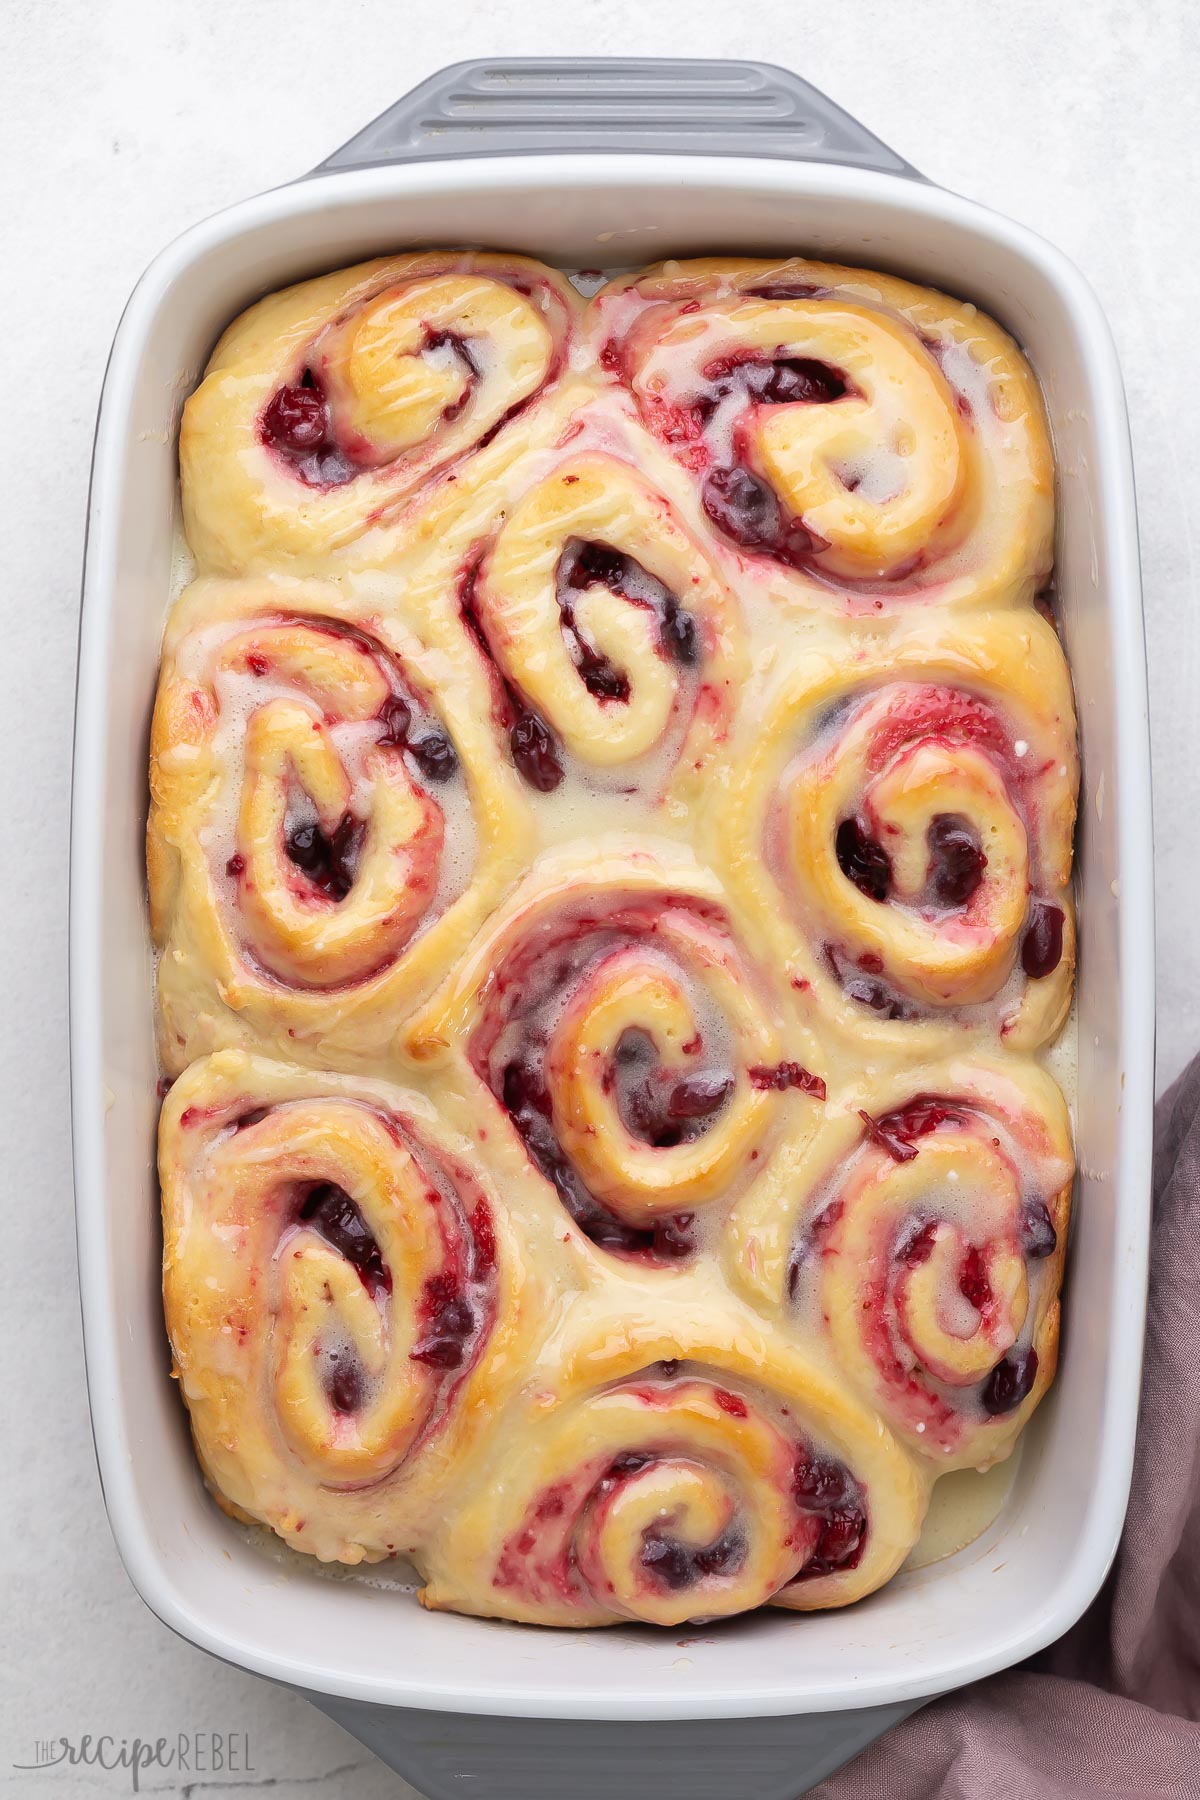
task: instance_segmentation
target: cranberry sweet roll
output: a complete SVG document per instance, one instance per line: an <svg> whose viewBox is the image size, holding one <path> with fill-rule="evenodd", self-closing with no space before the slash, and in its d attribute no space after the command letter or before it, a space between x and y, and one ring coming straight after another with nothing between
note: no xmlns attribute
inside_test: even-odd
<svg viewBox="0 0 1200 1800"><path fill-rule="evenodd" d="M703 538L683 522L671 469L619 407L580 383L543 407L519 455L500 442L481 451L459 477L407 523L405 574L408 604L435 629L467 641L490 685L492 723L503 754L532 795L583 794L595 806L622 800L627 808L695 790L724 744L748 667L741 613Z"/></svg>
<svg viewBox="0 0 1200 1800"><path fill-rule="evenodd" d="M647 1302L633 1291L620 1309L581 1302L534 1369L531 1381L500 1424L465 1502L423 1553L426 1606L560 1626L589 1626L631 1621L670 1626L736 1614L769 1601L804 1610L846 1604L872 1591L893 1575L919 1534L929 1479L869 1410L730 1302L710 1304L701 1323L693 1306Z"/></svg>
<svg viewBox="0 0 1200 1800"><path fill-rule="evenodd" d="M381 259L300 284L259 302L227 329L183 415L179 456L187 537L203 571L238 573L272 565L308 569L388 520L474 449L525 413L560 378L575 337L581 301L565 276L520 257L439 251Z"/></svg>
<svg viewBox="0 0 1200 1800"><path fill-rule="evenodd" d="M520 783L496 762L471 681L390 619L364 617L336 588L317 583L201 581L181 596L168 626L153 726L148 857L153 932L161 952L158 976L162 1060L172 1074L197 1055L231 1044L272 1050L292 1060L359 1064L386 1051L403 1016L475 928L522 860Z"/></svg>
<svg viewBox="0 0 1200 1800"><path fill-rule="evenodd" d="M648 429L688 471L717 540L778 591L804 600L835 598L853 611L880 610L893 601L922 596L947 602L1028 600L1050 574L1054 468L1038 385L1015 344L986 316L933 291L858 269L802 261L756 262L715 260L664 264L610 284L592 302L590 330L600 363L629 388Z"/></svg>
<svg viewBox="0 0 1200 1800"><path fill-rule="evenodd" d="M1078 771L1073 704L1065 661L1052 628L1033 610L937 628L929 620L887 637L856 639L842 652L803 652L777 687L733 790L723 832L735 884L753 905L794 985L857 1045L872 1044L907 1053L935 1053L965 1029L984 1029L1015 1049L1035 1048L1059 1032L1071 1001L1074 941L1070 879Z"/></svg>
<svg viewBox="0 0 1200 1800"><path fill-rule="evenodd" d="M814 1128L825 1090L819 1071L798 1059L799 1029L790 1031L767 976L746 950L716 882L686 856L618 839L545 857L487 927L449 983L412 1022L406 1033L408 1052L420 1066L458 1084L475 1119L484 1119L492 1159L506 1158L516 1181L540 1178L557 1195L567 1234L644 1268L688 1265L702 1254L733 1198L757 1178L779 1145Z"/></svg>
<svg viewBox="0 0 1200 1800"><path fill-rule="evenodd" d="M536 1316L522 1259L483 1173L422 1097L373 1081L303 1071L228 1050L195 1063L167 1094L160 1127L166 1314L174 1361L202 1466L219 1502L240 1517L265 1522L292 1546L328 1561L359 1562L413 1551L461 1458L469 1456L489 1413L512 1384L515 1343Z"/></svg>
<svg viewBox="0 0 1200 1800"><path fill-rule="evenodd" d="M1059 1304L1074 1165L1067 1108L1056 1085L1038 1066L1014 1058L1004 1062L959 1060L922 1067L884 1082L863 1082L831 1108L790 1183L770 1178L740 1206L729 1235L736 1276L743 1289L801 1339L827 1343L842 1370L909 1446L945 1469L986 1466L1007 1455L1053 1378L1057 1356Z"/></svg>

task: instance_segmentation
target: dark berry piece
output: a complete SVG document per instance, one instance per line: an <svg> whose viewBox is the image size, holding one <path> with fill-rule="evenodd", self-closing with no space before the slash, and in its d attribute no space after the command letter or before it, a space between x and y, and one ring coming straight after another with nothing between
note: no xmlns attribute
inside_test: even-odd
<svg viewBox="0 0 1200 1800"><path fill-rule="evenodd" d="M1064 913L1059 907L1035 900L1031 902L1028 923L1021 951L1022 966L1029 979L1045 978L1058 967L1062 957L1063 945Z"/></svg>
<svg viewBox="0 0 1200 1800"><path fill-rule="evenodd" d="M390 1289L390 1280L377 1242L358 1205L344 1189L333 1183L317 1183L309 1189L299 1205L299 1218L319 1233L333 1248L356 1268L368 1287Z"/></svg>
<svg viewBox="0 0 1200 1800"><path fill-rule="evenodd" d="M516 720L509 733L510 748L514 764L522 778L536 791L547 793L557 788L563 778L564 770L558 757L555 742L549 730L536 714L525 712Z"/></svg>
<svg viewBox="0 0 1200 1800"><path fill-rule="evenodd" d="M342 1353L335 1356L327 1378L326 1389L329 1399L335 1410L344 1415L353 1414L359 1410L364 1400L364 1385L362 1369L356 1358L350 1353Z"/></svg>
<svg viewBox="0 0 1200 1800"><path fill-rule="evenodd" d="M649 1534L645 1537L640 1561L661 1585L676 1591L694 1585L703 1578L716 1578L736 1572L745 1559L745 1542L741 1535L733 1531L725 1533L707 1548L695 1549L665 1535Z"/></svg>
<svg viewBox="0 0 1200 1800"><path fill-rule="evenodd" d="M1027 1203L1022 1211L1021 1230L1022 1241L1026 1256L1033 1261L1048 1257L1056 1250L1058 1241L1057 1232L1045 1203L1039 1200Z"/></svg>
<svg viewBox="0 0 1200 1800"><path fill-rule="evenodd" d="M1037 1352L1031 1348L1023 1352L1011 1354L998 1363L985 1380L981 1394L982 1407L990 1416L1000 1416L1015 1410L1029 1394L1034 1384L1038 1368Z"/></svg>
<svg viewBox="0 0 1200 1800"><path fill-rule="evenodd" d="M730 539L746 548L770 548L777 542L780 530L778 501L770 487L747 469L739 465L713 468L707 476L702 491L702 502L706 515Z"/></svg>
<svg viewBox="0 0 1200 1800"><path fill-rule="evenodd" d="M442 1273L429 1278L423 1290L420 1308L423 1328L416 1344L410 1354L410 1359L432 1368L448 1370L460 1367L466 1359L468 1343L478 1327L473 1307L449 1273Z"/></svg>
<svg viewBox="0 0 1200 1800"><path fill-rule="evenodd" d="M827 1087L824 1079L808 1071L796 1062L784 1061L776 1065L755 1065L750 1067L747 1072L751 1085L760 1090L783 1091L790 1088L798 1089L822 1101L827 1098Z"/></svg>
<svg viewBox="0 0 1200 1800"><path fill-rule="evenodd" d="M929 826L928 841L930 854L929 883L937 903L950 908L964 908L980 886L987 863L987 859L966 822L954 815L938 815Z"/></svg>
<svg viewBox="0 0 1200 1800"><path fill-rule="evenodd" d="M891 889L892 873L890 858L882 846L866 833L855 818L847 818L838 825L835 846L839 866L847 879L867 897L877 902L885 902Z"/></svg>
<svg viewBox="0 0 1200 1800"><path fill-rule="evenodd" d="M430 780L439 783L447 781L458 771L458 756L448 736L432 729L420 738L410 742L409 750L425 776Z"/></svg>
<svg viewBox="0 0 1200 1800"><path fill-rule="evenodd" d="M380 710L379 716L384 728L378 741L384 747L402 748L406 745L412 717L412 710L406 699L399 695L391 695Z"/></svg>
<svg viewBox="0 0 1200 1800"><path fill-rule="evenodd" d="M800 1573L800 1580L855 1567L860 1559L867 1526L865 1514L854 1505L834 1510L823 1524L812 1556Z"/></svg>
<svg viewBox="0 0 1200 1800"><path fill-rule="evenodd" d="M801 1456L796 1465L793 1488L797 1501L805 1512L827 1513L844 1506L855 1497L855 1485L844 1466L825 1458Z"/></svg>
<svg viewBox="0 0 1200 1800"><path fill-rule="evenodd" d="M676 662L685 666L693 666L699 660L699 646L696 621L694 616L680 607L672 595L670 603L664 607L660 625L661 639L664 651Z"/></svg>
<svg viewBox="0 0 1200 1800"><path fill-rule="evenodd" d="M282 387L274 394L263 415L261 428L264 439L288 453L301 454L315 450L324 443L327 433L327 413L324 395L309 375L311 385L301 384Z"/></svg>
<svg viewBox="0 0 1200 1800"><path fill-rule="evenodd" d="M770 373L758 393L762 400L774 404L794 403L813 404L826 404L845 396L848 385L841 374L829 365L813 359L778 359L770 365Z"/></svg>

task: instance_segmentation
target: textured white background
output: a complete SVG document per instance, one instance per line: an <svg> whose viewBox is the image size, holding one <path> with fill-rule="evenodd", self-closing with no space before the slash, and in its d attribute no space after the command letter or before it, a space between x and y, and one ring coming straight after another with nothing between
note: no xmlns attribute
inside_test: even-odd
<svg viewBox="0 0 1200 1800"><path fill-rule="evenodd" d="M1200 16L1187 0L958 0L455 0L0 0L0 166L13 183L4 243L0 454L5 517L0 566L5 632L0 664L4 805L3 987L9 1024L0 1036L5 1113L0 1472L3 1695L0 1710L0 1794L105 1796L129 1790L120 1775L19 1773L37 1738L103 1731L148 1739L182 1730L250 1732L255 1778L216 1791L269 1793L276 1800L380 1800L413 1792L302 1701L207 1659L168 1634L134 1596L110 1542L92 1458L78 1332L66 1109L66 903L68 776L79 573L91 433L107 348L125 297L152 254L193 220L305 170L430 71L459 57L504 53L679 53L773 59L811 78L933 179L1017 217L1063 246L1100 290L1122 353L1133 419L1150 653L1158 836L1160 1085L1200 1043L1196 773L1200 758L1194 540L1200 523L1197 183ZM172 1779L160 1792L211 1793Z"/></svg>

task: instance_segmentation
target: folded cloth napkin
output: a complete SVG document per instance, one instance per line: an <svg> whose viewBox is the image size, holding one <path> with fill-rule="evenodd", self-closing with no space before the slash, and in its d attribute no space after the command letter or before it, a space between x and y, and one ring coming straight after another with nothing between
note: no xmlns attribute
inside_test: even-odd
<svg viewBox="0 0 1200 1800"><path fill-rule="evenodd" d="M1159 1102L1155 1120L1154 1219L1144 1377L1129 1514L1113 1571L1093 1606L1067 1635L1023 1666L930 1704L888 1732L844 1769L811 1791L810 1800L1156 1800L1200 1800L1200 1056Z"/></svg>

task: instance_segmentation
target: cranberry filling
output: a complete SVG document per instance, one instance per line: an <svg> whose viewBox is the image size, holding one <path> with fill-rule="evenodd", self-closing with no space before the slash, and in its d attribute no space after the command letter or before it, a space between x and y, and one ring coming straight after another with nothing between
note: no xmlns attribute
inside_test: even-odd
<svg viewBox="0 0 1200 1800"><path fill-rule="evenodd" d="M290 456L303 457L323 443L327 426L325 397L309 373L306 383L281 387L275 394L264 412L262 424L264 437Z"/></svg>
<svg viewBox="0 0 1200 1800"><path fill-rule="evenodd" d="M744 549L768 552L793 567L800 567L809 561L817 544L802 522L783 513L775 494L768 484L741 464L714 467L705 478L701 495L703 508L710 521L727 537Z"/></svg>
<svg viewBox="0 0 1200 1800"><path fill-rule="evenodd" d="M936 1096L918 1095L901 1107L877 1119L861 1109L859 1113L869 1138L898 1162L912 1161L918 1153L915 1140L948 1124L957 1127L963 1123L963 1115L958 1107Z"/></svg>
<svg viewBox="0 0 1200 1800"><path fill-rule="evenodd" d="M739 1531L729 1529L708 1546L697 1549L656 1530L644 1536L640 1560L644 1568L664 1587L677 1591L696 1585L700 1581L735 1575L743 1565L746 1555L745 1538Z"/></svg>
<svg viewBox="0 0 1200 1800"><path fill-rule="evenodd" d="M985 1412L992 1416L1000 1416L1015 1410L1029 1394L1034 1384L1038 1368L1038 1358L1035 1350L1030 1348L1023 1352L1012 1353L997 1364L985 1381L981 1393L981 1400Z"/></svg>
<svg viewBox="0 0 1200 1800"><path fill-rule="evenodd" d="M564 771L555 739L549 729L537 714L522 708L509 733L510 751L514 765L524 781L536 791L544 793L554 791L563 779Z"/></svg>
<svg viewBox="0 0 1200 1800"><path fill-rule="evenodd" d="M867 1520L862 1490L844 1466L829 1459L811 1456L802 1452L796 1459L793 1490L797 1506L804 1515L817 1515L822 1521L812 1554L794 1580L801 1581L857 1566L866 1540Z"/></svg>
<svg viewBox="0 0 1200 1800"><path fill-rule="evenodd" d="M1030 979L1040 979L1049 975L1058 967L1062 957L1063 945L1064 913L1059 907L1035 899L1030 905L1027 928L1022 944L1021 959L1023 970Z"/></svg>
<svg viewBox="0 0 1200 1800"><path fill-rule="evenodd" d="M987 859L966 821L953 814L940 814L931 822L928 833L930 860L928 879L933 896L940 905L954 909L963 908L968 904L982 881Z"/></svg>
<svg viewBox="0 0 1200 1800"><path fill-rule="evenodd" d="M299 1218L317 1232L357 1270L364 1283L373 1294L391 1291L391 1278L382 1258L379 1246L358 1205L348 1193L337 1184L326 1182L312 1185L302 1199L298 1211Z"/></svg>
<svg viewBox="0 0 1200 1800"><path fill-rule="evenodd" d="M785 513L771 487L741 463L714 467L707 476L701 494L706 515L721 532L743 548L766 552L794 567L804 566L822 545L800 520ZM706 424L721 401L739 390L749 402L761 404L829 404L852 391L845 377L830 365L808 358L759 358L752 355L716 359L702 372L711 389L693 407L700 424ZM772 297L784 297L786 290L771 290Z"/></svg>
<svg viewBox="0 0 1200 1800"><path fill-rule="evenodd" d="M466 1357L468 1344L477 1329L476 1314L451 1274L441 1273L429 1278L425 1284L420 1305L422 1331L409 1359L440 1370L459 1369Z"/></svg>
<svg viewBox="0 0 1200 1800"><path fill-rule="evenodd" d="M904 1263L909 1269L918 1267L925 1263L932 1254L937 1230L937 1221L932 1219L922 1222L915 1222L898 1238L894 1252L896 1261Z"/></svg>
<svg viewBox="0 0 1200 1800"><path fill-rule="evenodd" d="M507 1063L501 1079L501 1098L536 1168L552 1183L574 1222L594 1244L616 1253L647 1254L659 1260L678 1260L695 1250L692 1235L693 1215L688 1212L666 1217L643 1229L628 1225L607 1211L587 1188L560 1146L552 1123L552 1106L540 1060L534 1055Z"/></svg>
<svg viewBox="0 0 1200 1800"><path fill-rule="evenodd" d="M263 412L260 423L260 439L289 463L299 479L309 486L326 487L341 485L353 478L359 470L336 440L325 392L311 369L306 369L299 383L284 386L277 390Z"/></svg>
<svg viewBox="0 0 1200 1800"><path fill-rule="evenodd" d="M1045 1203L1041 1201L1027 1202L1022 1212L1021 1233L1026 1256L1033 1261L1043 1259L1054 1253L1058 1244L1057 1232Z"/></svg>
<svg viewBox="0 0 1200 1800"><path fill-rule="evenodd" d="M681 607L677 596L633 558L604 543L574 539L566 545L557 570L557 596L564 627L578 672L590 691L600 699L629 700L629 678L582 636L575 621L574 594L593 585L602 585L625 600L653 611L658 622L660 649L678 663L692 665L699 656L695 618Z"/></svg>
<svg viewBox="0 0 1200 1800"><path fill-rule="evenodd" d="M993 1296L983 1254L976 1246L970 1246L965 1254L959 1276L959 1289L964 1298L981 1314L992 1302Z"/></svg>
<svg viewBox="0 0 1200 1800"><path fill-rule="evenodd" d="M362 1406L365 1396L365 1385L361 1365L351 1351L334 1353L325 1381L326 1394L335 1410L344 1415L356 1413Z"/></svg>
<svg viewBox="0 0 1200 1800"><path fill-rule="evenodd" d="M354 885L366 827L347 811L331 835L327 836L316 821L294 826L286 835L285 846L289 859L301 870L316 889L334 901L344 900Z"/></svg>
<svg viewBox="0 0 1200 1800"><path fill-rule="evenodd" d="M863 957L857 965L846 963L835 946L826 945L826 956L833 975L847 998L874 1011L886 1020L909 1020L919 1016L917 1008L882 981L871 978L878 972L878 959Z"/></svg>
<svg viewBox="0 0 1200 1800"><path fill-rule="evenodd" d="M700 1136L734 1090L734 1077L726 1071L700 1069L681 1075L657 1065L653 1042L641 1031L627 1030L617 1044L614 1073L618 1111L628 1131L654 1148L670 1148Z"/></svg>
<svg viewBox="0 0 1200 1800"><path fill-rule="evenodd" d="M754 1088L763 1091L784 1091L790 1088L796 1088L823 1102L827 1096L827 1088L824 1079L809 1072L796 1062L783 1061L775 1065L755 1065L748 1068L748 1079Z"/></svg>
<svg viewBox="0 0 1200 1800"><path fill-rule="evenodd" d="M848 818L841 821L837 829L835 847L839 867L848 880L865 896L877 902L887 901L892 881L891 861L885 849L863 829L856 818Z"/></svg>
<svg viewBox="0 0 1200 1800"><path fill-rule="evenodd" d="M389 697L381 709L379 716L383 729L377 741L382 747L403 749L411 755L427 779L440 783L447 781L457 772L459 764L457 753L447 734L435 727L419 727L415 734L413 727L413 707L403 696L396 694Z"/></svg>
<svg viewBox="0 0 1200 1800"><path fill-rule="evenodd" d="M816 284L799 282L781 282L774 284L769 283L744 289L743 293L747 297L760 298L772 300L795 299L806 299L827 293L828 290Z"/></svg>
<svg viewBox="0 0 1200 1800"><path fill-rule="evenodd" d="M712 405L738 388L744 391L748 399L764 404L827 404L845 396L852 389L844 375L830 365L811 358L787 358L761 359L751 355L715 359L703 371L705 379L713 385L713 398L704 404Z"/></svg>
<svg viewBox="0 0 1200 1800"><path fill-rule="evenodd" d="M476 586L481 560L478 556L464 570L460 587L460 617L493 673L502 697L502 717L508 729L509 750L514 766L523 780L536 791L546 793L554 791L563 779L564 771L555 739L546 724L527 705L496 664L480 620L476 598Z"/></svg>

